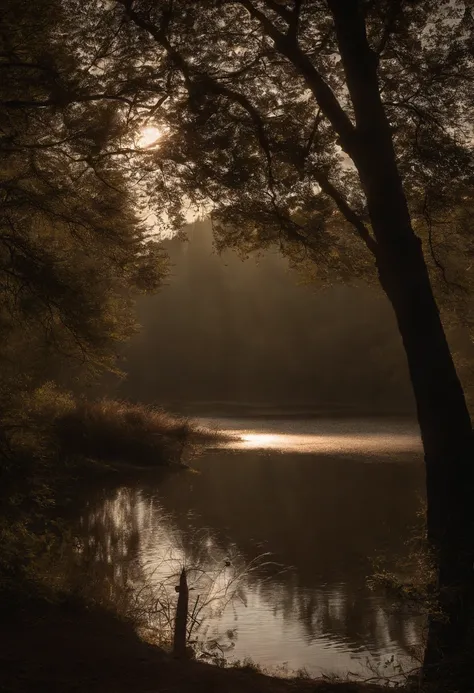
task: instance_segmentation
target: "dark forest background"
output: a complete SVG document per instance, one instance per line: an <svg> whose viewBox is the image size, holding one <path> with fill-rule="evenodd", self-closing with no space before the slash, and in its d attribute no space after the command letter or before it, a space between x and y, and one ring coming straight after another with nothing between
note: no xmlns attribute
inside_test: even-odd
<svg viewBox="0 0 474 693"><path fill-rule="evenodd" d="M243 260L231 250L218 255L213 247L210 221L197 221L186 228L187 240L176 238L164 242L171 261L171 273L159 294L142 296L138 301L138 318L143 327L127 347L122 365L128 377L116 387L121 396L160 404L194 413L228 405L226 409L250 405L391 413L414 413L414 407L403 350L392 310L384 296L368 287L319 286L310 282L274 248Z"/></svg>

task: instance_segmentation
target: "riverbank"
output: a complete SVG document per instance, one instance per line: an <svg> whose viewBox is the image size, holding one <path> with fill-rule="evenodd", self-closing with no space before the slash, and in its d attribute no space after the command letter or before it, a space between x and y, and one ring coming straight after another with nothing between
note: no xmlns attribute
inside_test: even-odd
<svg viewBox="0 0 474 693"><path fill-rule="evenodd" d="M0 628L0 693L137 693L311 693L381 693L384 689L375 685L323 680L316 681L304 678L282 679L260 673L250 668L223 668L195 661L182 662L175 660L164 651L140 640L134 631L133 625L119 619L104 609L92 606L88 608L82 603L69 598L52 602L37 600L27 603L16 613L8 618L2 617Z"/></svg>
<svg viewBox="0 0 474 693"><path fill-rule="evenodd" d="M14 406L0 417L0 474L2 478L0 493L0 603L36 589L34 584L43 580L42 560L45 555L52 557L67 537L62 519L65 510L79 499L90 485L98 482L118 484L138 475L161 475L184 468L192 457L206 446L214 444L223 438L218 432L204 428L187 418L169 414L161 409L134 403L105 399L89 401L62 390L50 382L18 399Z"/></svg>

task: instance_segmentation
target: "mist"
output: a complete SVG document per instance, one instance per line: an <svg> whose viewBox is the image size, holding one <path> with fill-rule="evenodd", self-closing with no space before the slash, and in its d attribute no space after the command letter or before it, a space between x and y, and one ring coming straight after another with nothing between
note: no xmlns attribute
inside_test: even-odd
<svg viewBox="0 0 474 693"><path fill-rule="evenodd" d="M127 376L119 389L122 396L195 413L216 408L295 408L372 413L412 413L414 408L404 353L391 308L386 299L372 289L341 286L321 288L304 281L275 248L242 261L235 252L227 251L220 255L213 248L211 224L206 219L186 227L187 241L173 239L164 243L171 259L172 269L166 285L158 295L142 297L138 302L138 315L143 328L127 348L123 366Z"/></svg>

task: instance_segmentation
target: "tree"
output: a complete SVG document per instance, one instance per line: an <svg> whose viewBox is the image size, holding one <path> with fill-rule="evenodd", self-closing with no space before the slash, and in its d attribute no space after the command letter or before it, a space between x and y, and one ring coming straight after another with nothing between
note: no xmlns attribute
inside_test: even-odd
<svg viewBox="0 0 474 693"><path fill-rule="evenodd" d="M144 172L149 203L168 208L168 221L181 221L180 210L188 203L208 205L215 221L218 245L237 245L245 249L277 242L288 253L303 247L307 257L340 273L374 271L395 312L407 357L425 452L428 500L428 534L439 561L439 597L447 620L432 622L424 667L427 678L465 675L473 599L474 523L471 509L473 446L471 422L440 317L429 272L446 272L436 252L435 230L442 225L446 210L463 209L471 201L473 164L469 115L473 104L473 21L469 3L434 0L212 0L208 2L119 0L114 5L92 1L82 13L92 45L104 47L93 77L111 100L132 92L135 117L158 127L163 135L158 145L126 160L129 170ZM70 27L72 38L80 30Z"/></svg>
<svg viewBox="0 0 474 693"><path fill-rule="evenodd" d="M167 266L161 244L151 236L135 187L116 161L100 155L103 147L132 141L136 131L130 119L120 118L124 101L104 99L102 94L92 91L95 85L64 36L66 20L62 3L55 0L24 1L4 0L0 33L0 321L2 336L0 347L0 544L0 592L21 591L22 582L29 579L37 557L47 549L51 536L44 508L52 501L53 489L64 472L64 455L58 453L58 441L54 434L54 413L71 405L72 399L60 389L62 384L83 391L85 382L108 370L117 370L117 346L136 329L133 306L136 293L157 290ZM83 60L91 60L91 56L78 51Z"/></svg>
<svg viewBox="0 0 474 693"><path fill-rule="evenodd" d="M43 89L21 98L15 93L2 101L9 112L27 107L30 114L68 112L70 119L88 117L87 137L73 137L73 165L84 165L86 179L122 174L128 184L140 184L141 198L156 210L159 223L181 225L184 208L191 203L212 209L218 245L236 245L245 250L274 243L295 257L302 248L303 256L340 275L375 273L393 307L407 355L425 453L428 501L428 534L439 563L439 598L447 620L432 621L425 662L426 678L457 676L459 686L468 686L469 641L473 611L474 517L471 509L473 440L471 421L443 328L430 276L462 301L463 288L457 289L439 254L439 230L453 227L472 254L465 211L471 206L473 166L470 119L473 103L473 20L469 4L460 0L213 0L200 3L189 0L90 0L62 2L61 37L67 36L67 79L48 78ZM145 125L157 127L162 135L156 145L137 147L132 134ZM461 257L462 287L469 266Z"/></svg>
<svg viewBox="0 0 474 693"><path fill-rule="evenodd" d="M0 316L4 337L0 353L3 364L0 392L4 411L14 394L51 377L62 378L64 370L69 376L116 368L116 343L128 337L135 327L131 306L133 292L156 290L164 273L164 253L140 216L140 206L123 174L113 160L100 160L101 148L126 137L128 123L119 120L117 102L112 103L91 92L86 73L63 39L64 13L56 0L44 0L36 4L22 3L20 16L18 2L3 3L4 14L0 34L0 147L2 162L0 169Z"/></svg>

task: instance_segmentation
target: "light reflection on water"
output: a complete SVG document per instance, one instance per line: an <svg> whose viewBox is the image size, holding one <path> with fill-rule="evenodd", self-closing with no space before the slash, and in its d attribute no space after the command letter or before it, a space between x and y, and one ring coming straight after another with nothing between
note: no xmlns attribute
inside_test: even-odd
<svg viewBox="0 0 474 693"><path fill-rule="evenodd" d="M199 419L200 424L204 426L216 426L231 439L224 447L240 450L254 449L277 450L284 452L319 453L364 453L377 455L395 452L406 452L421 451L421 443L418 427L413 423L405 420L367 419L363 420L353 419L298 419L294 420L266 419L262 421L257 420L235 419Z"/></svg>
<svg viewBox="0 0 474 693"><path fill-rule="evenodd" d="M367 674L367 661L378 667L392 655L407 668L411 668L410 648L419 644L423 623L417 616L394 612L385 596L369 591L366 582L374 557L384 554L393 567L395 557L403 555L423 494L423 474L417 430L406 422L366 421L240 421L235 419L218 422L221 429L231 430L236 438L227 448L202 457L195 463L199 473L173 474L157 486L152 483L117 490L105 500L92 501L82 519L83 530L116 577L137 584L144 580L159 590L165 582L172 604L177 574L184 563L190 570L191 598L212 596L207 636L232 634L232 658L250 657L264 666L275 667L286 661L291 669L306 668L310 673ZM257 557L268 550L279 565L259 565ZM233 598L222 613L218 607L227 601L220 596L232 593Z"/></svg>
<svg viewBox="0 0 474 693"><path fill-rule="evenodd" d="M288 434L258 433L250 432L238 433L234 430L224 429L222 432L233 437L233 441L226 446L239 450L253 449L278 450L282 452L302 452L307 453L328 452L349 453L362 452L371 453L402 452L416 449L417 439L411 434L402 435L392 438L374 435L345 436L329 435L323 436L296 434Z"/></svg>

